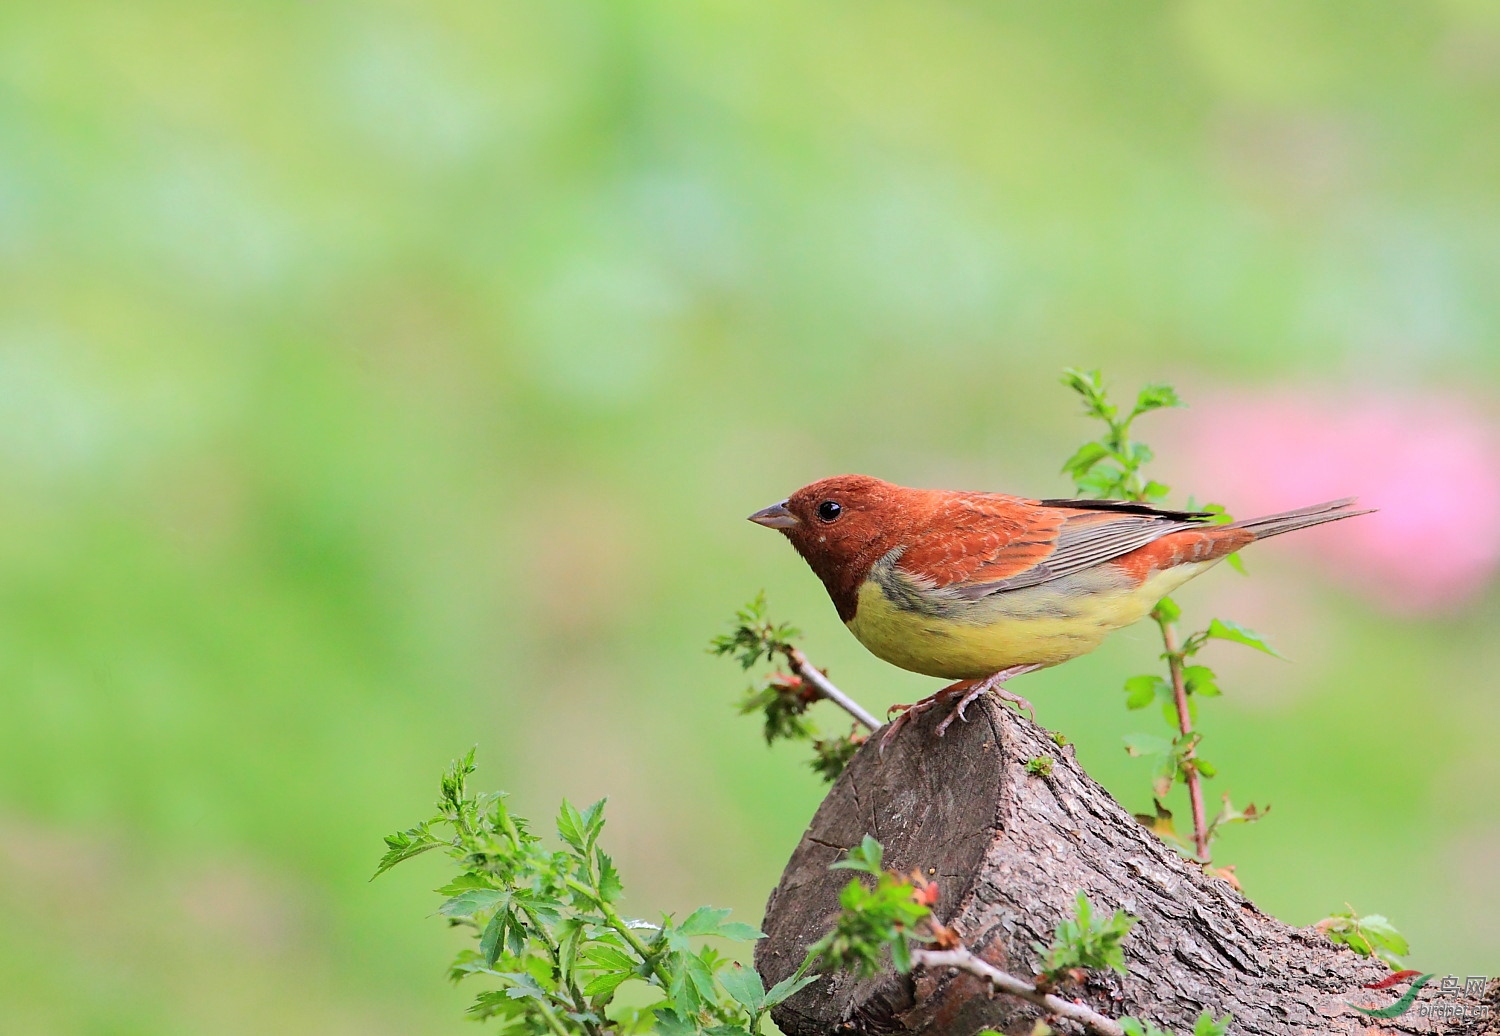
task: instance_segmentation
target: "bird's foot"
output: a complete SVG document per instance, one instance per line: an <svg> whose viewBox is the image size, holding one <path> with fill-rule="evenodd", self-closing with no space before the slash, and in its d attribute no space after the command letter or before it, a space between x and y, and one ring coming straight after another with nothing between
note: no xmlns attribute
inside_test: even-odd
<svg viewBox="0 0 1500 1036"><path fill-rule="evenodd" d="M1034 664L1012 666L982 679L959 681L912 705L896 705L889 711L900 713L889 725L881 740L881 751L899 730L916 716L954 698L959 699L936 729L937 736L942 737L955 718L967 722L965 712L967 705L986 692L994 693L998 698L1016 705L1030 714L1034 722L1034 707L1027 699L1006 689L1003 684L1010 678L1039 670L1042 666Z"/></svg>
<svg viewBox="0 0 1500 1036"><path fill-rule="evenodd" d="M894 719L889 723L880 743L881 752L896 734L915 717L939 705L945 700L962 694L966 703L968 692L977 681L963 680L945 687L916 703L892 706L888 712L896 714Z"/></svg>
<svg viewBox="0 0 1500 1036"><path fill-rule="evenodd" d="M938 726L936 732L939 737L943 736L955 718L967 722L965 712L967 705L988 691L1004 701L1014 704L1027 713L1034 722L1034 707L1027 699L1005 688L1003 683L1010 678L1038 670L1041 666L1032 664L1011 667L977 681L973 681L953 710Z"/></svg>

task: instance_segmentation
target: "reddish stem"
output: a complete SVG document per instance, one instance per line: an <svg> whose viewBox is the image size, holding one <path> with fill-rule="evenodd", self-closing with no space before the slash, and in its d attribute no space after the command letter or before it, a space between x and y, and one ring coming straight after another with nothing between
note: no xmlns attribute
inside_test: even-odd
<svg viewBox="0 0 1500 1036"><path fill-rule="evenodd" d="M1174 624L1158 619L1166 651L1179 729L1184 738L1193 732L1183 669L1183 661ZM1211 861L1200 774L1192 762L1195 757L1195 748L1189 746L1183 754L1182 759L1192 812L1196 855L1205 864Z"/></svg>

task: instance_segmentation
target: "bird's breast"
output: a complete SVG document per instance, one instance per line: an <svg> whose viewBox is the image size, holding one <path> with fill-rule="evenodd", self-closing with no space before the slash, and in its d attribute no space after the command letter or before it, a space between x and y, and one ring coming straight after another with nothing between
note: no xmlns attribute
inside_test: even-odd
<svg viewBox="0 0 1500 1036"><path fill-rule="evenodd" d="M1211 565L1212 561L1178 566L1138 581L1116 567L1104 565L1030 587L997 593L971 600L949 588L928 588L892 566L878 566L859 590L856 614L846 624L863 645L878 657L907 670L948 679L976 679L1019 664L1055 665L1095 649L1109 633L1144 618L1156 602Z"/></svg>

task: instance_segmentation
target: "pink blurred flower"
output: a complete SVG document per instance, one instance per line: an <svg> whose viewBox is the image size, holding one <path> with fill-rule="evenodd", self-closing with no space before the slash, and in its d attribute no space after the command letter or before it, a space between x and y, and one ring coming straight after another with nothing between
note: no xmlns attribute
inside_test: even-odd
<svg viewBox="0 0 1500 1036"><path fill-rule="evenodd" d="M1213 492L1240 518L1351 495L1380 512L1289 536L1282 549L1297 552L1369 591L1380 604L1401 611L1451 610L1481 593L1500 563L1500 431L1462 396L1435 394L1386 394L1337 399L1300 390L1204 399L1183 415L1190 424L1187 475L1179 484Z"/></svg>

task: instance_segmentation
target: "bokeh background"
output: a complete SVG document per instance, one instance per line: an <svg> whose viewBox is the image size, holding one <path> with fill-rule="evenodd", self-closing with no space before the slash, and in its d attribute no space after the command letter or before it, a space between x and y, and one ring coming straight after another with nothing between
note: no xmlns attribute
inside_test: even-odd
<svg viewBox="0 0 1500 1036"><path fill-rule="evenodd" d="M510 789L519 810L546 821L560 798L610 797L610 831L637 913L727 904L752 921L823 791L797 749L769 751L731 706L745 680L703 648L736 606L760 588L837 680L872 708L917 698L936 686L864 655L788 545L742 518L812 478L853 469L915 484L1065 495L1059 464L1089 430L1056 375L1063 364L1103 367L1119 388L1169 379L1193 405L1141 424L1177 490L1248 513L1359 493L1382 514L1256 548L1249 578L1217 570L1182 596L1191 617L1227 616L1262 630L1293 662L1216 645L1227 694L1204 715L1213 791L1274 808L1219 846L1260 906L1302 925L1348 904L1393 918L1425 971L1500 974L1500 638L1500 453L1500 10L1483 0L1335 3L1193 0L1129 4L659 2L23 0L0 9L0 1031L31 1034L471 1032L441 971L457 940L430 916L443 867L429 858L367 884L383 834L427 814L446 761L477 743L480 787ZM1122 679L1150 666L1156 648L1140 627L1090 657L1017 685L1127 806L1148 805L1148 765L1122 752L1119 737L1160 720L1123 709Z"/></svg>

